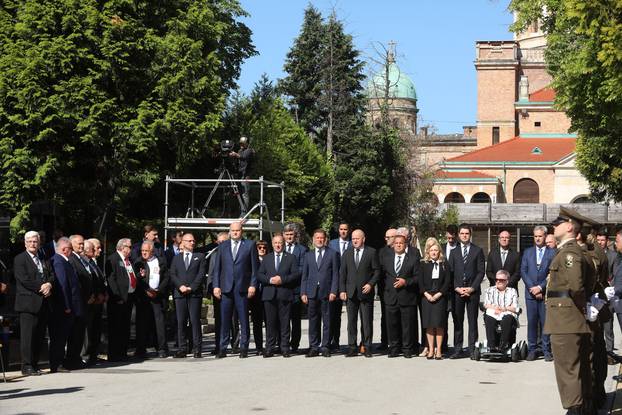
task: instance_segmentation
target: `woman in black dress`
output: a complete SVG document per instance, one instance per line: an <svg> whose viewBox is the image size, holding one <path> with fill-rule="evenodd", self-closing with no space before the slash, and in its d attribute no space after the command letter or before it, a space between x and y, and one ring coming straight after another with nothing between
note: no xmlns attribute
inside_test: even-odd
<svg viewBox="0 0 622 415"><path fill-rule="evenodd" d="M428 354L426 358L431 359L442 360L441 348L446 322L447 298L448 294L450 274L445 262L440 245L435 238L428 238L425 245L424 258L422 262L422 277L419 285L422 296L422 323L426 330Z"/></svg>

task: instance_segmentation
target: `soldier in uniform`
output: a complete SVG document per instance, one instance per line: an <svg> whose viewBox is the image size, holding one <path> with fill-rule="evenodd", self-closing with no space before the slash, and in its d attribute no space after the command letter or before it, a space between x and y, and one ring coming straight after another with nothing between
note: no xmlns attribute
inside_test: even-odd
<svg viewBox="0 0 622 415"><path fill-rule="evenodd" d="M592 395L592 374L590 364L591 342L591 331L585 316L587 302L591 295L593 283L590 279L589 265L581 248L577 243L576 236L579 232L583 222L589 220L576 212L562 207L558 217L552 222L555 237L558 242L558 252L550 264L546 296L546 319L543 333L551 335L550 339L554 360L555 373L561 401L564 408L568 410L567 415L590 414Z"/></svg>
<svg viewBox="0 0 622 415"><path fill-rule="evenodd" d="M593 375L593 402L595 408L602 408L606 401L606 394L604 386L607 375L607 354L604 333L604 324L612 319L612 314L607 304L601 308L595 321L588 322L592 333L592 347L591 364ZM608 286L609 267L606 254L594 241L592 233L592 225L596 224L591 221L590 225L584 225L577 236L577 242L581 247L588 262L593 281L592 292L605 302L607 298L603 289Z"/></svg>

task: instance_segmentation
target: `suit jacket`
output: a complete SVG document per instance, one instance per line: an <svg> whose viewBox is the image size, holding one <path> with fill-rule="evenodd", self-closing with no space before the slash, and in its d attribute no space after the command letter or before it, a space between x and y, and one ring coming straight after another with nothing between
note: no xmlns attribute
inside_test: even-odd
<svg viewBox="0 0 622 415"><path fill-rule="evenodd" d="M90 268L90 264L88 270L81 261L82 260L88 263L88 258L80 257L73 251L69 257L69 262L74 268L78 277L80 284L80 292L83 304L83 308L86 308L88 301L94 293L94 289L93 278L91 274L92 270Z"/></svg>
<svg viewBox="0 0 622 415"><path fill-rule="evenodd" d="M308 251L308 248L298 243L295 243L292 252L292 254L296 257L298 269L300 274L302 275L305 255ZM295 292L298 297L300 294L300 279L298 284L295 288ZM284 245L284 252L287 252L287 242Z"/></svg>
<svg viewBox="0 0 622 415"><path fill-rule="evenodd" d="M120 253L117 251L108 257L107 275L108 287L110 296L108 300L115 303L121 301L126 302L128 298L128 292L130 284L129 281L129 276ZM134 274L137 280L139 275L136 270L132 267L134 271Z"/></svg>
<svg viewBox="0 0 622 415"><path fill-rule="evenodd" d="M541 262L540 268L537 267L537 254L536 247L532 246L525 250L521 261L521 277L525 286L525 298L528 300L535 300L535 299L528 290L537 285L541 287L543 294L546 290L547 280L550 265L556 254L554 250L547 247L545 248Z"/></svg>
<svg viewBox="0 0 622 415"><path fill-rule="evenodd" d="M108 286L104 272L101 269L94 258L89 259L89 264L93 272L92 277L93 286L94 294L98 295L99 294L104 294L108 291Z"/></svg>
<svg viewBox="0 0 622 415"><path fill-rule="evenodd" d="M495 286L495 281L496 273L500 270L505 270L510 274L508 286L516 289L521 276L520 271L520 256L518 252L509 247L505 262L503 265L501 255L500 248L498 245L489 252L486 268L486 274L491 286Z"/></svg>
<svg viewBox="0 0 622 415"><path fill-rule="evenodd" d="M613 279L612 283L614 287L616 298L612 300L613 305L615 313L622 313L622 254L618 253L614 261L614 268Z"/></svg>
<svg viewBox="0 0 622 415"><path fill-rule="evenodd" d="M218 257L215 264L214 269L213 288L220 288L223 293L229 293L233 290L234 282L240 294L246 295L250 286L257 288L257 283L256 276L259 265L259 262L255 242L247 239L241 239L236 258L233 260L231 249L231 240L224 241L220 244Z"/></svg>
<svg viewBox="0 0 622 415"><path fill-rule="evenodd" d="M481 294L481 290L480 286L484 276L485 270L485 260L483 252L481 248L471 243L467 257L466 264L463 260L462 253L462 244L458 244L456 248L452 250L449 258L448 265L452 277L453 287L470 287L474 289L477 294Z"/></svg>
<svg viewBox="0 0 622 415"><path fill-rule="evenodd" d="M360 300L373 300L375 293L374 287L379 281L381 272L375 248L365 245L360 260L358 269L355 264L355 250L351 246L341 257L339 292L346 292L348 297L351 298L356 294ZM372 290L367 294L362 294L362 287L368 283L372 286Z"/></svg>
<svg viewBox="0 0 622 415"><path fill-rule="evenodd" d="M604 250L608 260L609 274L609 279L611 283L613 277L614 271L614 266L616 266L616 264L617 252L613 249L606 248L608 249Z"/></svg>
<svg viewBox="0 0 622 415"><path fill-rule="evenodd" d="M159 275L159 283L156 290L158 295L152 299L153 301L160 300L167 297L168 293L168 288L170 281L168 269L165 257L156 257L158 261L158 265L160 270ZM139 271L137 275L138 281L138 286L142 292L150 289L149 283L150 271L151 270L146 261L141 258L134 263L134 268ZM145 275L141 277L140 270L145 269Z"/></svg>
<svg viewBox="0 0 622 415"><path fill-rule="evenodd" d="M341 256L341 245L340 247L341 239L338 238L330 240L328 247L334 250ZM350 239L348 239L347 242L346 250L352 246L351 243Z"/></svg>
<svg viewBox="0 0 622 415"><path fill-rule="evenodd" d="M178 247L178 251L176 254L175 249L173 244L169 244L164 252L164 256L166 259L168 268L170 269L170 268L173 258L181 252Z"/></svg>
<svg viewBox="0 0 622 415"><path fill-rule="evenodd" d="M395 273L395 253L392 255L384 255L383 259L382 268L383 272L382 277L384 281L384 301L386 305L413 306L417 305L418 295L418 281L420 277L420 262L417 255L405 254L399 273ZM393 284L398 277L402 278L406 280L406 285L398 289L394 288Z"/></svg>
<svg viewBox="0 0 622 415"><path fill-rule="evenodd" d="M38 313L44 303L44 297L39 291L42 284L54 281L49 263L42 260L43 273L40 273L31 256L26 250L14 257L13 267L16 285L15 311L20 312Z"/></svg>
<svg viewBox="0 0 622 415"><path fill-rule="evenodd" d="M265 256L260 265L257 274L257 278L263 287L261 298L264 301L269 301L275 299L287 301L293 301L295 288L300 286L300 279L301 275L298 269L298 261L295 255L283 251L278 271L275 267L275 253L271 252ZM282 285L274 285L270 284L269 279L277 275L281 276L282 281Z"/></svg>
<svg viewBox="0 0 622 415"><path fill-rule="evenodd" d="M56 311L60 313L70 309L73 316L81 317L84 313L78 277L73 267L68 260L59 254L55 254L53 262L53 268L55 276L53 290L53 306Z"/></svg>
<svg viewBox="0 0 622 415"><path fill-rule="evenodd" d="M315 248L305 254L302 276L301 289L301 295L306 295L310 298L327 299L330 293L338 295L339 277L339 269L340 257L339 253L330 248L323 249L323 256L319 268L316 259L316 252Z"/></svg>
<svg viewBox="0 0 622 415"><path fill-rule="evenodd" d="M203 297L203 285L206 274L206 263L204 254L195 252L192 252L190 256L190 266L186 269L184 258L187 252L183 252L174 257L171 266L169 275L174 287L173 298L182 298L186 297L178 289L183 285L189 286L191 289L190 297Z"/></svg>
<svg viewBox="0 0 622 415"><path fill-rule="evenodd" d="M447 296L449 292L451 276L446 262L441 262L439 265L439 278L436 283L437 289L433 290L434 283L432 277L434 266L434 262L429 261L421 262L422 274L419 284L420 292L422 295L426 292L432 293L435 292L441 292L443 296Z"/></svg>

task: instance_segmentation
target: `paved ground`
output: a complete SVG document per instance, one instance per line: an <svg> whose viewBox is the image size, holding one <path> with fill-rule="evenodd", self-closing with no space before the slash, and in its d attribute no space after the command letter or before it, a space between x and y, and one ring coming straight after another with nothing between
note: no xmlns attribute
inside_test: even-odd
<svg viewBox="0 0 622 415"><path fill-rule="evenodd" d="M278 414L513 414L564 414L559 401L552 364L543 361L511 363L459 360L429 361L423 358L403 359L389 359L385 356L345 358L341 355L308 359L301 355L286 359L279 357L268 359L252 356L245 360L233 356L217 361L211 355L202 359L155 359L118 366L105 366L74 372L15 379L8 383L0 383L0 414L74 414L107 413L158 414L197 413L238 414L255 413ZM618 373L619 367L612 365L606 391L614 391L616 387L610 376ZM526 339L526 318L522 315L518 338ZM374 339L379 340L379 310L376 306L376 328ZM621 334L617 328L616 345L620 346ZM303 330L303 346L307 345L306 330ZM214 337L207 336L209 349ZM342 342L346 339L344 324ZM494 399L496 408L489 407Z"/></svg>

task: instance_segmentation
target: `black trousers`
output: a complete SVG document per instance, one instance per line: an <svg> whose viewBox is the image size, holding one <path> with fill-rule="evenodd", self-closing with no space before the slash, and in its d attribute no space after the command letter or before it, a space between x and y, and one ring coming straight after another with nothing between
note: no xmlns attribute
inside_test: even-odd
<svg viewBox="0 0 622 415"><path fill-rule="evenodd" d="M252 323L253 337L257 351L263 350L263 332L264 310L263 302L257 292L248 302L250 317Z"/></svg>
<svg viewBox="0 0 622 415"><path fill-rule="evenodd" d="M72 314L65 314L62 310L53 312L50 318L50 369L56 369L65 361L65 350L70 333L73 325L74 317Z"/></svg>
<svg viewBox="0 0 622 415"><path fill-rule="evenodd" d="M191 325L193 340L193 352L202 352L202 344L201 321L200 317L202 300L202 297L191 297L187 296L182 298L175 298L176 313L177 321L177 329L178 343L180 350L185 350L186 346L186 326L189 320Z"/></svg>
<svg viewBox="0 0 622 415"><path fill-rule="evenodd" d="M128 300L120 304L114 301L109 301L107 305L108 317L108 331L109 335L108 356L109 361L121 360L127 358L127 352L129 345L132 309L134 305L135 299L134 294L128 294Z"/></svg>
<svg viewBox="0 0 622 415"><path fill-rule="evenodd" d="M290 346L292 350L296 350L299 348L301 337L301 318L302 314L303 304L300 298L299 294L296 294L294 299L291 305L291 335Z"/></svg>
<svg viewBox="0 0 622 415"><path fill-rule="evenodd" d="M505 315L500 322L494 318L488 315L484 315L485 326L487 338L487 343L488 347L496 347L500 345L505 345L506 347L511 345L511 341L516 327L516 319L510 315ZM497 324L501 324L501 332L499 337L496 330ZM500 340L500 344L497 341Z"/></svg>
<svg viewBox="0 0 622 415"><path fill-rule="evenodd" d="M142 354L146 352L146 347L148 346L150 337L153 331L152 329L153 325L153 313L150 299L142 292L136 295L135 308L135 328L136 342L135 346L137 354Z"/></svg>
<svg viewBox="0 0 622 415"><path fill-rule="evenodd" d="M45 335L45 331L49 321L49 312L47 308L47 304L44 303L38 313L19 312L20 326L20 349L22 360L22 368L27 367L37 368L40 356L41 349L43 346Z"/></svg>
<svg viewBox="0 0 622 415"><path fill-rule="evenodd" d="M279 343L282 352L289 351L290 343L290 329L291 309L292 301L274 299L267 301L263 301L265 311L267 332L265 349L268 351L273 351ZM280 332L280 343L278 338Z"/></svg>
<svg viewBox="0 0 622 415"><path fill-rule="evenodd" d="M308 331L310 349L317 350L321 349L326 351L329 347L330 331L330 306L331 302L327 299L321 299L317 298L308 298L308 320L309 324Z"/></svg>
<svg viewBox="0 0 622 415"><path fill-rule="evenodd" d="M471 294L469 297L461 297L456 293L454 291L452 300L453 302L453 307L452 314L454 325L454 350L457 352L461 351L463 344L463 340L464 334L463 330L465 312L466 311L469 326L468 337L468 346L471 351L475 343L478 339L478 329L477 325L479 308L479 303L480 295L476 293Z"/></svg>
<svg viewBox="0 0 622 415"><path fill-rule="evenodd" d="M348 334L348 344L350 348L356 348L357 344L357 327L359 310L360 310L363 333L362 340L364 346L371 351L373 335L373 299L360 300L357 296L350 298L348 298L346 308L347 308L348 324L347 328Z"/></svg>
<svg viewBox="0 0 622 415"><path fill-rule="evenodd" d="M401 344L402 351L405 353L412 353L417 333L414 326L417 321L417 317L416 306L401 306L397 304L393 305L385 305L386 311L389 347L392 352L398 352Z"/></svg>
<svg viewBox="0 0 622 415"><path fill-rule="evenodd" d="M337 299L329 304L330 323L329 328L329 347L333 349L338 349L340 342L341 318L343 303L341 299L337 298Z"/></svg>
<svg viewBox="0 0 622 415"><path fill-rule="evenodd" d="M86 332L88 314L88 307L84 307L84 315L75 317L69 336L67 347L66 360L69 367L73 364L81 363L81 356L84 345Z"/></svg>
<svg viewBox="0 0 622 415"><path fill-rule="evenodd" d="M388 346L388 331L386 315L386 308L383 295L380 295L381 315L381 326L380 324L381 332L381 340L380 342L382 346ZM384 288L379 288L379 290Z"/></svg>
<svg viewBox="0 0 622 415"><path fill-rule="evenodd" d="M592 334L591 338L592 342L592 357L591 362L593 374L592 396L595 404L600 409L605 402L607 398L604 384L607 378L607 370L608 366L607 361L607 352L603 329L601 322L597 321L589 324L592 330Z"/></svg>
<svg viewBox="0 0 622 415"><path fill-rule="evenodd" d="M86 330L85 353L87 358L91 360L97 360L98 350L101 343L102 324L103 304L92 304L87 306Z"/></svg>

